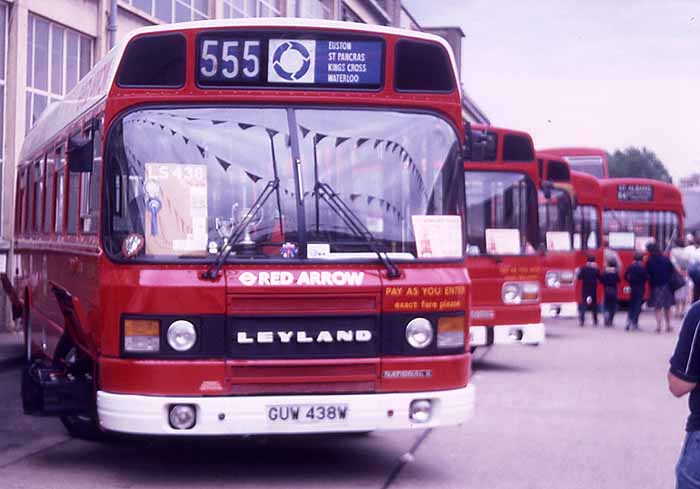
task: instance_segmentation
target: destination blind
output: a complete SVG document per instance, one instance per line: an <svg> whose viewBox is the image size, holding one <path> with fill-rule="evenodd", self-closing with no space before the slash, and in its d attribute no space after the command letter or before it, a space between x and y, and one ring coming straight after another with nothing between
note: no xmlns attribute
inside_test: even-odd
<svg viewBox="0 0 700 489"><path fill-rule="evenodd" d="M199 36L198 49L197 77L199 85L209 87L234 87L241 86L278 87L283 86L300 87L375 89L380 87L383 81L384 43L379 40L353 39L292 39L252 37L248 34L212 33Z"/></svg>
<svg viewBox="0 0 700 489"><path fill-rule="evenodd" d="M643 184L619 184L617 188L617 200L622 201L653 202L654 189L651 185Z"/></svg>

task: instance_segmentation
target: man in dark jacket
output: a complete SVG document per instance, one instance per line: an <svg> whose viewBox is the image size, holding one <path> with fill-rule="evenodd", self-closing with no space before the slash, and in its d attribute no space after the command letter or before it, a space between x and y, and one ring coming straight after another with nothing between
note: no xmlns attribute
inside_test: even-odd
<svg viewBox="0 0 700 489"><path fill-rule="evenodd" d="M639 252L635 252L633 263L629 265L625 271L624 278L630 285L630 297L628 309L628 320L625 330L639 330L638 321L643 301L645 286L648 279L648 275L646 269L643 264L643 254Z"/></svg>
<svg viewBox="0 0 700 489"><path fill-rule="evenodd" d="M591 310L593 315L594 325L597 326L598 322L597 314L598 310L597 297L597 285L599 280L600 274L596 264L594 255L588 255L586 265L580 268L577 273L577 280L582 281L582 292L581 301L579 304L579 325L583 327L585 320L585 314L586 310Z"/></svg>

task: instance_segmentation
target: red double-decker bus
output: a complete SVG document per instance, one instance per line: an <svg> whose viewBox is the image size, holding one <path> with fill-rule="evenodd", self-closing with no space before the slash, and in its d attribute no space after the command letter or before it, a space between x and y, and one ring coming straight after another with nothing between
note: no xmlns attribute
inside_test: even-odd
<svg viewBox="0 0 700 489"><path fill-rule="evenodd" d="M607 156L607 152L603 149L583 147L563 147L561 148L552 148L542 149L543 152L563 158L570 166L572 170L591 175L597 178L609 178L609 174Z"/></svg>
<svg viewBox="0 0 700 489"><path fill-rule="evenodd" d="M471 130L471 160L464 163L464 178L466 197L466 235L467 257L466 262L473 285L470 342L472 348L497 344L539 344L545 340L545 327L541 320L540 305L540 268L537 194L540 183L536 158L531 137L526 132L476 125Z"/></svg>
<svg viewBox="0 0 700 489"><path fill-rule="evenodd" d="M545 251L541 261L541 309L543 317L576 317L578 309L575 294L575 284L576 252L573 246L574 216L574 195L569 165L562 159L557 156L538 151L537 155L542 187L539 193L539 221L540 239Z"/></svg>
<svg viewBox="0 0 700 489"><path fill-rule="evenodd" d="M147 434L206 435L361 431L418 428L462 423L472 412L474 400L467 340L470 284L464 261L463 229L464 193L462 168L464 139L459 82L452 53L445 41L433 35L357 24L276 19L249 19L170 25L137 30L99 62L65 99L52 105L27 136L19 159L15 250L17 275L8 287L25 328L29 357L22 384L25 413L60 416L72 435L93 436L102 430Z"/></svg>
<svg viewBox="0 0 700 489"><path fill-rule="evenodd" d="M574 224L573 247L576 252L576 260L575 265L576 269L585 265L589 255L593 255L600 270L604 267L604 255L602 239L603 197L600 184L598 179L586 173L571 171L571 179L576 203L573 216ZM576 280L575 293L575 300L579 301L582 294L580 281ZM602 288L599 288L598 304L602 304Z"/></svg>
<svg viewBox="0 0 700 489"><path fill-rule="evenodd" d="M603 217L603 229L605 241L620 257L623 271L633 260L633 256L636 251L645 252L646 244L654 240L663 250L668 250L674 239L683 236L683 228L684 210L681 194L678 188L672 184L655 180L630 178L600 180L604 208ZM629 286L623 281L618 292L618 301L625 302L629 301Z"/></svg>

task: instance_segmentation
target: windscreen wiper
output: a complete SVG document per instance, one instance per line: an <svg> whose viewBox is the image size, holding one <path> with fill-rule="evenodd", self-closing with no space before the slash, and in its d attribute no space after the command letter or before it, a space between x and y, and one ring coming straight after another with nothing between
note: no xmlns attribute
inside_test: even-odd
<svg viewBox="0 0 700 489"><path fill-rule="evenodd" d="M339 216L351 232L368 244L370 248L377 256L386 269L389 278L396 278L400 277L400 271L396 264L391 260L386 251L380 249L377 239L374 236L367 228L358 216L327 183L317 182L315 185L315 192L329 207L335 213Z"/></svg>
<svg viewBox="0 0 700 489"><path fill-rule="evenodd" d="M233 245L243 236L248 226L256 215L261 211L262 207L272 194L275 193L279 186L279 179L273 179L268 182L249 210L238 223L234 226L215 258L206 271L202 274L202 278L210 280L216 280L223 265L233 249Z"/></svg>

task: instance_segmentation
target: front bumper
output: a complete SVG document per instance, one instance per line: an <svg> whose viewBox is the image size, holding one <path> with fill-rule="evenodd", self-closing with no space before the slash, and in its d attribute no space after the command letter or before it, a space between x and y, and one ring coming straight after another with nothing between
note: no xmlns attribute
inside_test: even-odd
<svg viewBox="0 0 700 489"><path fill-rule="evenodd" d="M568 302L560 303L555 302L551 303L541 303L541 313L542 317L555 317L574 318L578 316L578 304L575 302Z"/></svg>
<svg viewBox="0 0 700 489"><path fill-rule="evenodd" d="M492 326L470 326L470 346L474 347L494 345L519 344L538 345L545 341L545 325L541 323L504 325Z"/></svg>
<svg viewBox="0 0 700 489"><path fill-rule="evenodd" d="M326 395L219 397L167 397L115 394L103 391L97 392L97 408L100 425L105 430L125 433L159 435L234 435L348 432L383 430L420 429L439 426L460 424L472 416L475 404L475 389L472 384L462 388L451 390L401 393ZM288 424L268 419L267 406L322 405L347 405L347 415L345 419L315 423L304 423ZM194 404L197 415L197 421L194 427L188 430L177 430L171 427L168 420L169 407L174 404ZM428 399L432 401L433 409L431 418L426 423L414 423L409 418L409 404L416 399Z"/></svg>

